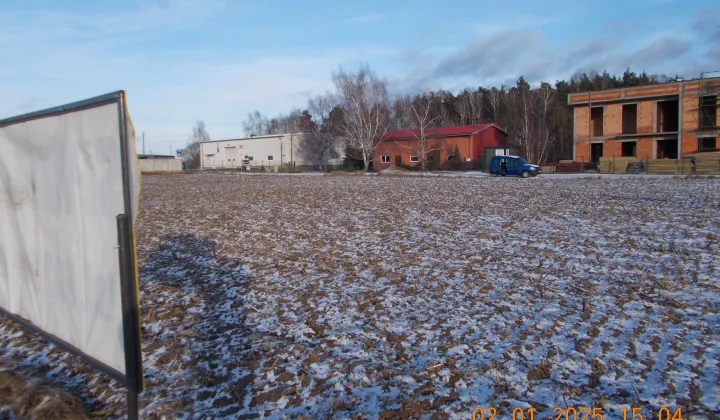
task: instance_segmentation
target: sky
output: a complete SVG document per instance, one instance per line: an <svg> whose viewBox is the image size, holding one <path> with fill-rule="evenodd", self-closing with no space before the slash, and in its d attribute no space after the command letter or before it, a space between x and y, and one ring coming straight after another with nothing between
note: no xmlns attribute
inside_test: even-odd
<svg viewBox="0 0 720 420"><path fill-rule="evenodd" d="M188 0L128 0L124 1L58 0L1 0L0 5L0 119L124 89L142 153L142 133L145 134L145 153L167 154L185 144L197 120L203 120L213 140L243 136L242 120L256 108L269 117L305 106L309 97L333 90L331 74L341 66L350 70L365 62L388 83L390 94L418 93L432 88L458 92L466 88L514 83L521 74L532 84L569 78L578 71L605 71L618 74L628 67L639 72L696 78L703 71L720 71L720 5L710 0L544 0L500 1L456 0L444 3L427 0L300 1Z"/></svg>

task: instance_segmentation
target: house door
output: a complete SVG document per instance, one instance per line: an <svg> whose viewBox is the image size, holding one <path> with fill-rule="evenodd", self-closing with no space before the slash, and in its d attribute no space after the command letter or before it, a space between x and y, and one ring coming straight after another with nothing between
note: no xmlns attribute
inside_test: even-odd
<svg viewBox="0 0 720 420"><path fill-rule="evenodd" d="M396 155L395 158L395 166L397 167L401 167L402 165L402 156L400 155Z"/></svg>
<svg viewBox="0 0 720 420"><path fill-rule="evenodd" d="M206 156L205 154L203 166L205 168L213 168L214 170L214 154L207 154Z"/></svg>
<svg viewBox="0 0 720 420"><path fill-rule="evenodd" d="M233 146L234 147L226 147L225 150L225 167L232 168L233 168L237 167L238 161L237 162L238 157L238 153L237 148Z"/></svg>
<svg viewBox="0 0 720 420"><path fill-rule="evenodd" d="M603 143L592 143L591 146L591 162L594 163L599 163L600 159L603 155Z"/></svg>

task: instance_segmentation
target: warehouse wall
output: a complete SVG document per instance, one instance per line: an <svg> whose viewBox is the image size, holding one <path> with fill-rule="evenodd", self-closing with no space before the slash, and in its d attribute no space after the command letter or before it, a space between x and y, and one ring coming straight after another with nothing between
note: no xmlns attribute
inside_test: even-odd
<svg viewBox="0 0 720 420"><path fill-rule="evenodd" d="M180 159L170 158L165 159L139 159L140 166L141 172L177 172L182 171L182 162Z"/></svg>
<svg viewBox="0 0 720 420"><path fill-rule="evenodd" d="M304 138L304 134L282 134L278 135L259 136L242 139L234 139L201 143L201 169L238 168L243 161L238 152L241 147L246 157L253 157L249 164L255 169L264 167L270 171L274 167L295 162L296 169L310 167L315 163L307 160L300 152L300 145ZM342 159L333 159L328 164L332 166L342 166Z"/></svg>

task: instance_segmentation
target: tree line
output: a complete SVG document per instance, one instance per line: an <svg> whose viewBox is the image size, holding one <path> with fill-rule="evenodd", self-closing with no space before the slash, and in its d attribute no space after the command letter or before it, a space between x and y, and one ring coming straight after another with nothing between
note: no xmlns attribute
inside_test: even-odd
<svg viewBox="0 0 720 420"><path fill-rule="evenodd" d="M594 72L574 74L569 80L559 80L554 83L544 82L532 86L521 76L514 85L467 88L456 94L443 90L418 92L414 94L389 97L387 83L365 64L352 71L341 67L332 74L334 91L311 98L304 109L296 109L270 119L257 110L249 114L242 123L246 136L286 133L307 133L300 145L300 152L321 170L325 169L329 160L337 157L342 149L347 159L361 162L364 169L369 169L379 137L389 130L400 129L415 130L415 140L402 143L422 158L421 167L425 170L427 157L434 149L427 132L435 127L487 123L495 123L508 133L510 145L517 147L528 160L535 163L548 162L571 158L573 147L573 121L572 108L567 105L567 95L574 93L664 83L670 80L666 75L649 75L644 71L638 74L629 68L621 75ZM202 131L196 127L189 142L193 143L207 135L202 124ZM199 166L199 156L187 158Z"/></svg>

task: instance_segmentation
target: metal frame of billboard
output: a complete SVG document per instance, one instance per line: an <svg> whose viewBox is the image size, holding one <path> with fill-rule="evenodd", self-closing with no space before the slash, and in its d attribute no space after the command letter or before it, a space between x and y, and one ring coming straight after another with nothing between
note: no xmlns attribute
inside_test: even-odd
<svg viewBox="0 0 720 420"><path fill-rule="evenodd" d="M71 344L43 330L31 322L0 307L0 313L23 327L36 333L55 345L80 358L93 367L125 385L127 389L128 418L138 418L138 394L144 387L141 348L141 330L136 269L135 242L132 219L132 203L131 199L129 157L126 106L126 96L124 90L111 93L64 105L24 114L0 120L0 127L68 113L115 103L118 107L118 114L123 190L124 213L116 216L118 236L118 253L120 272L120 283L125 363L125 374L86 354Z"/></svg>

